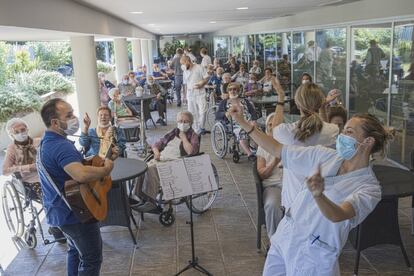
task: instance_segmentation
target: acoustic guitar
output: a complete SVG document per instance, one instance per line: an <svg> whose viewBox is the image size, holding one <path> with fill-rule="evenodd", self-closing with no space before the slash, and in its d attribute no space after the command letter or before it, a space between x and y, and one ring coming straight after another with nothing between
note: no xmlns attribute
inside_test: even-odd
<svg viewBox="0 0 414 276"><path fill-rule="evenodd" d="M112 181L109 175L98 180L87 183L80 183L73 180L69 180L65 182L65 196L74 213L82 223L96 221L94 220L100 221L106 218L108 209L107 194L112 186ZM88 166L103 167L105 158L110 157L113 145L115 145L116 141L115 136L116 130L112 127L112 134L108 137L101 138L99 154L90 159L86 159L83 164Z"/></svg>

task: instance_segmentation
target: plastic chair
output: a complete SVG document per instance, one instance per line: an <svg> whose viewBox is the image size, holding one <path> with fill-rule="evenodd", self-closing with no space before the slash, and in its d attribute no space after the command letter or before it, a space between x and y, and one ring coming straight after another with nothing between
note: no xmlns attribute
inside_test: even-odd
<svg viewBox="0 0 414 276"><path fill-rule="evenodd" d="M257 236L257 247L259 253L261 250L261 243L262 225L265 225L265 216L263 198L263 188L262 181L259 176L257 169L257 162L256 160L253 164L253 174L255 181L256 186L257 202L257 233L256 238Z"/></svg>

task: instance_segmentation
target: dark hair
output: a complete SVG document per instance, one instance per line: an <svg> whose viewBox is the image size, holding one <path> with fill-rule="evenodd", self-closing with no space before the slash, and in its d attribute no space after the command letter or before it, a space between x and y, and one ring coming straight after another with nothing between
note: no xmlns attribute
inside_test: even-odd
<svg viewBox="0 0 414 276"><path fill-rule="evenodd" d="M341 118L345 124L347 120L347 110L341 106L333 106L329 108L328 113L328 122L331 122L332 118L335 117L341 117Z"/></svg>
<svg viewBox="0 0 414 276"><path fill-rule="evenodd" d="M202 48L201 51L201 53L206 55L208 51L207 50L206 48Z"/></svg>
<svg viewBox="0 0 414 276"><path fill-rule="evenodd" d="M47 101L42 107L40 113L43 121L46 127L49 128L51 125L51 121L52 119L56 119L58 118L57 109L57 104L60 102L64 102L64 100L59 98L55 98Z"/></svg>
<svg viewBox="0 0 414 276"><path fill-rule="evenodd" d="M301 79L302 80L304 76L307 76L308 77L310 82L313 82L313 80L312 76L308 73L306 73L306 72L302 74Z"/></svg>
<svg viewBox="0 0 414 276"><path fill-rule="evenodd" d="M388 129L384 127L378 119L373 115L367 113L365 114L356 114L351 118L359 118L362 122L360 125L364 133L364 137L372 137L375 141L374 145L371 150L371 154L378 152L383 156L385 156L386 147L389 142L393 139L394 135L393 131Z"/></svg>
<svg viewBox="0 0 414 276"><path fill-rule="evenodd" d="M268 70L271 72L269 73L273 73L273 72L272 68L268 67L264 69L264 72Z"/></svg>

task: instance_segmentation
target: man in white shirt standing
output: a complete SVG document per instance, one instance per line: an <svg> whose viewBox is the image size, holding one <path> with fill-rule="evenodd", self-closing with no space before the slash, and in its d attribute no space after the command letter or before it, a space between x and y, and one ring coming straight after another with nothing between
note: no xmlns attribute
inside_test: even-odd
<svg viewBox="0 0 414 276"><path fill-rule="evenodd" d="M206 70L207 70L209 64L213 64L212 63L211 57L208 54L208 53L207 49L203 47L202 49L201 47L200 54L202 58L201 65L205 71Z"/></svg>
<svg viewBox="0 0 414 276"><path fill-rule="evenodd" d="M183 69L183 78L187 88L187 92L188 110L193 114L194 118L194 122L193 127L198 134L204 134L208 132L204 128L205 118L208 107L206 97L206 92L204 86L208 81L209 77L207 76L205 71L201 65L196 64L192 63L189 56L183 56L180 61L182 65Z"/></svg>

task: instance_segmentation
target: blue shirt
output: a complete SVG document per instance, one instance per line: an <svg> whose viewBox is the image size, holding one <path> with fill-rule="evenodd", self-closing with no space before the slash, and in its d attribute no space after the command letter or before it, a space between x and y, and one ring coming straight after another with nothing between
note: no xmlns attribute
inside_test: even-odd
<svg viewBox="0 0 414 276"><path fill-rule="evenodd" d="M40 157L43 165L60 191L64 194L64 182L72 178L64 171L64 167L69 164L75 162L82 163L82 157L75 147L73 142L58 134L50 131L46 131L42 139ZM52 226L59 226L80 223L79 219L74 214L47 180L41 173L40 176L40 180L43 193L43 204L45 211L48 224Z"/></svg>
<svg viewBox="0 0 414 276"><path fill-rule="evenodd" d="M86 156L87 157L96 155L99 153L100 143L100 139L99 139L95 128L92 128L88 130L88 135L85 135L82 131L79 141L80 145L84 147L86 151L85 157ZM120 151L120 155L125 150L126 146L125 147L126 140L124 135L121 129L117 128L116 129L116 145L119 147Z"/></svg>
<svg viewBox="0 0 414 276"><path fill-rule="evenodd" d="M211 85L216 85L215 91L218 97L219 96L221 95L221 91L222 77L219 77L215 74L209 79L208 84Z"/></svg>

